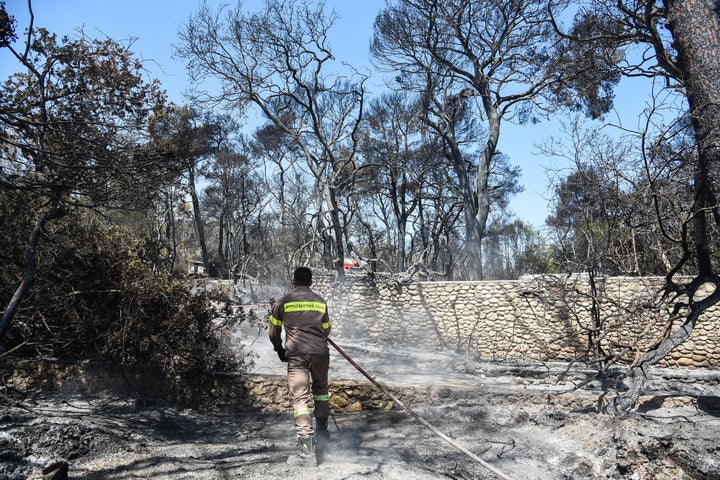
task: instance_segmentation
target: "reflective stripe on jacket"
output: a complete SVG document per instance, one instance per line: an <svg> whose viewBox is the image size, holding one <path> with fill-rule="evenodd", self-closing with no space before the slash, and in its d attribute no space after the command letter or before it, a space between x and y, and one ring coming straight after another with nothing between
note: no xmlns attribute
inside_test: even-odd
<svg viewBox="0 0 720 480"><path fill-rule="evenodd" d="M284 296L275 304L269 320L269 337L276 350L282 347L281 332L285 328L285 347L287 355L298 354L330 354L325 338L329 335L331 326L326 301L307 287L299 286Z"/></svg>

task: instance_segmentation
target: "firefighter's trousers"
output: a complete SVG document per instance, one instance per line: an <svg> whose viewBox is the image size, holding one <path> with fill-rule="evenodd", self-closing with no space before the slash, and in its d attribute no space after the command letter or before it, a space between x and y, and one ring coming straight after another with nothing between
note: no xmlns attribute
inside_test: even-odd
<svg viewBox="0 0 720 480"><path fill-rule="evenodd" d="M314 404L314 417L319 418L328 418L329 414L328 374L329 366L329 355L298 354L289 356L287 363L289 388L292 398L297 436L309 436L315 433L312 420L313 406Z"/></svg>

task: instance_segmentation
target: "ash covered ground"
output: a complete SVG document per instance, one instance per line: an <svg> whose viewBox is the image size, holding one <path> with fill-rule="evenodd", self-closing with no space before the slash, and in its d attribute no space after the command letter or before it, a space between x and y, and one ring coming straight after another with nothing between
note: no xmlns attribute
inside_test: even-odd
<svg viewBox="0 0 720 480"><path fill-rule="evenodd" d="M512 479L720 479L720 372L654 370L648 390L634 413L612 420L596 408L623 385L620 377L611 385L592 382L580 391L572 388L588 375L588 370L563 364L527 364L481 361L470 362L449 352L421 352L409 347L369 347L350 340L335 339L364 368L387 386L450 385L475 392L466 398L450 396L440 405L414 405L412 410L486 462ZM33 478L48 464L59 459L68 462L70 479L329 479L475 479L496 478L489 470L449 445L402 410L374 411L332 416L329 426L333 442L316 469L288 466L285 459L294 452L292 415L250 412L202 412L177 409L159 402L152 405L108 394L89 397L71 393L39 393L17 406L5 407L0 415L0 480ZM233 341L253 360L250 370L255 373L278 374L284 369L270 349L263 328L244 326ZM331 378L364 379L340 355L332 352Z"/></svg>

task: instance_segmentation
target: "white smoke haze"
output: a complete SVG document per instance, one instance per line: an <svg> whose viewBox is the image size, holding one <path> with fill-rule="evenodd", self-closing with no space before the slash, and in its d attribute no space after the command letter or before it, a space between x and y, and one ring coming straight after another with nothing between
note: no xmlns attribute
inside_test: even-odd
<svg viewBox="0 0 720 480"><path fill-rule="evenodd" d="M338 345L365 370L380 381L392 381L401 380L407 383L421 383L436 384L435 376L444 376L448 374L458 374L456 370L465 368L464 356L450 350L428 349L418 344L404 344L394 343L392 338L385 339L382 343L374 340L358 329L349 332L346 326L339 332L332 330L331 337ZM233 334L231 344L235 350L246 358L248 364L247 373L266 375L281 375L285 373L285 365L280 362L267 336L267 326L265 322L243 322L238 325ZM330 371L330 378L366 381L365 377L360 373L334 349L330 347L331 360ZM343 319L343 325L358 324L349 319Z"/></svg>

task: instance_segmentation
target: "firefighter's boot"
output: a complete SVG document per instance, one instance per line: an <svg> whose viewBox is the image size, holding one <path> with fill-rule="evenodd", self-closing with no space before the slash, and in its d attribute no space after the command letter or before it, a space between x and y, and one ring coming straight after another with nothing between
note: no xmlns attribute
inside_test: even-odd
<svg viewBox="0 0 720 480"><path fill-rule="evenodd" d="M330 438L328 430L328 417L316 417L316 433L317 439L316 452L318 461L318 465L323 462L328 451Z"/></svg>
<svg viewBox="0 0 720 480"><path fill-rule="evenodd" d="M319 444L322 442L326 443L329 441L328 422L328 417L316 417L316 432L318 443Z"/></svg>
<svg viewBox="0 0 720 480"><path fill-rule="evenodd" d="M287 461L288 464L293 465L311 467L317 466L317 461L315 447L315 435L310 436L299 436L297 439L297 453L289 457Z"/></svg>

